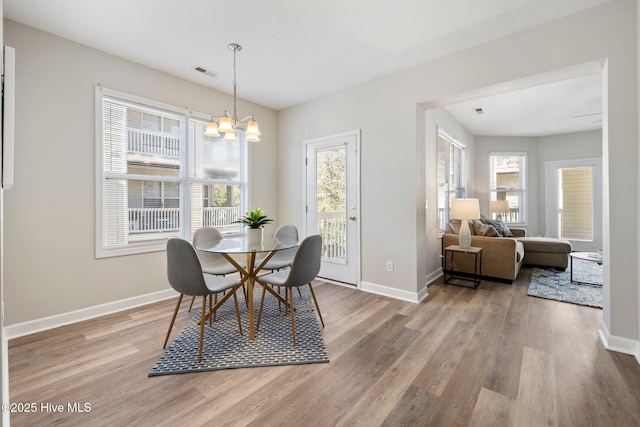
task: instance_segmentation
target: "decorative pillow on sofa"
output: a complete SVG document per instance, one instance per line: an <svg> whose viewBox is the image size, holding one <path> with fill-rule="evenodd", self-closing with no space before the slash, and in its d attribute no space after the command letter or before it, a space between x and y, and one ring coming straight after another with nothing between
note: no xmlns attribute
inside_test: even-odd
<svg viewBox="0 0 640 427"><path fill-rule="evenodd" d="M452 232L455 234L459 235L461 224L461 220L455 219L451 219L448 225Z"/></svg>
<svg viewBox="0 0 640 427"><path fill-rule="evenodd" d="M500 233L505 237L513 237L513 235L511 231L507 225L500 219L495 220L495 222L498 226L494 225L494 227L498 228L500 229Z"/></svg>
<svg viewBox="0 0 640 427"><path fill-rule="evenodd" d="M491 225L481 223L481 224L477 226L474 223L475 233L475 234L479 236L494 237L499 237L499 235L495 228Z"/></svg>
<svg viewBox="0 0 640 427"><path fill-rule="evenodd" d="M498 237L513 237L513 235L508 227L504 223L501 219L496 220L492 220L488 219L482 215L481 220L484 224L489 225L493 227L497 233Z"/></svg>

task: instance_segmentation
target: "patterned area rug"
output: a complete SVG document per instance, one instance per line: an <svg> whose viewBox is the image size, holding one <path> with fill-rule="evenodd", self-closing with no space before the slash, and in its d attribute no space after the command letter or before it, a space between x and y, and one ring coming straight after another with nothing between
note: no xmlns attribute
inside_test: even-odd
<svg viewBox="0 0 640 427"><path fill-rule="evenodd" d="M565 302L595 307L602 308L602 266L594 262L577 259L573 259L574 273L573 278L575 282L570 282L570 268L563 272L551 268L547 269L541 268L532 268L532 275L528 290L528 295Z"/></svg>
<svg viewBox="0 0 640 427"><path fill-rule="evenodd" d="M193 318L177 338L170 342L164 354L148 375L153 376L237 368L330 362L322 337L321 324L315 309L309 288L304 286L301 299L294 288L296 315L295 319L296 335L296 347L292 345L290 314L285 314L284 305L280 312L276 298L267 293L260 328L256 333L254 342L248 340L248 314L242 291L238 292L243 331L243 336L239 335L233 299L229 298L217 312L217 318L212 327L206 324L202 361L198 363L199 326L200 310L192 310ZM256 321L262 287L256 286L255 293ZM168 313L167 326L170 319Z"/></svg>

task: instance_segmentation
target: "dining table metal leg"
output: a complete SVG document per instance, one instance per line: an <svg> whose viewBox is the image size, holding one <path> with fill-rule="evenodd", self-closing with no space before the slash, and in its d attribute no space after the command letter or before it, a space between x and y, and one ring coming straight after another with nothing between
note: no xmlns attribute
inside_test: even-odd
<svg viewBox="0 0 640 427"><path fill-rule="evenodd" d="M255 270L254 266L256 254L253 252L247 255L247 266L249 270L248 273L248 288L247 292L249 324L249 340L254 340L255 335L254 318L254 298Z"/></svg>
<svg viewBox="0 0 640 427"><path fill-rule="evenodd" d="M247 266L246 270L235 261L232 257L227 254L222 255L233 265L234 265L242 277L241 280L241 284L247 284L247 292L245 301L247 304L248 318L249 340L254 340L255 336L254 313L254 288L257 282L268 291L276 296L280 300L287 303L285 300L268 286L259 282L258 275L263 267L276 252L277 251L271 251L265 258L260 260L260 264L257 266L255 265L256 259L256 252L246 253L246 262Z"/></svg>

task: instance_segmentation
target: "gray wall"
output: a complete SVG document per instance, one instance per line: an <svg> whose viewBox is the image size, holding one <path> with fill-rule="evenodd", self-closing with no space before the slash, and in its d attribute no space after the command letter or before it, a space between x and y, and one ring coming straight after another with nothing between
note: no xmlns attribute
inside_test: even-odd
<svg viewBox="0 0 640 427"><path fill-rule="evenodd" d="M482 213L488 212L489 194L489 162L488 157L490 152L503 151L524 152L528 154L527 187L528 218L525 227L530 236L545 235L546 207L546 177L545 170L547 162L566 160L597 158L602 158L602 130L541 137L516 137L476 136L475 179L477 191L476 195L480 200ZM597 238L592 250L602 247L602 231L601 214L599 217ZM601 197L597 197L594 209L601 212L603 208Z"/></svg>
<svg viewBox="0 0 640 427"><path fill-rule="evenodd" d="M381 288L418 294L424 290L425 280L439 264L433 262L433 255L439 248L433 232L436 209L424 210L424 201L437 199L432 187L426 185L430 155L436 155L425 121L424 110L459 100L472 99L499 91L506 91L595 72L603 72L605 84L603 151L605 181L603 195L605 209L603 246L609 257L605 267L605 299L604 320L609 334L637 341L639 328L638 263L638 198L636 1L624 0L605 4L574 15L437 60L393 74L281 112L280 117L280 215L284 222L303 224L302 153L303 141L361 128L361 187L362 286L376 285ZM384 267L387 259L396 260L396 271L388 274ZM612 226L625 223L625 228Z"/></svg>
<svg viewBox="0 0 640 427"><path fill-rule="evenodd" d="M361 128L361 190L362 282L416 295L424 290L426 280L440 265L432 260L440 244L433 239L436 209L425 209L425 201L437 199L427 185L429 156L436 154L426 128L425 111L455 98L478 98L486 88L508 90L580 74L603 71L605 86L603 146L604 174L604 248L606 255L604 321L609 335L639 342L638 238L638 182L637 12L634 0L619 0L397 73L276 113L255 105L240 104L240 111L250 110L259 116L264 140L254 148L253 203L276 213L278 222L302 225L303 141ZM16 46L18 62L16 152L16 187L5 195L5 297L8 325L166 289L163 253L98 260L93 259L93 86L99 82L108 87L205 112L216 112L230 105L229 97L141 66L5 20L5 44ZM385 260L395 260L395 272L385 272ZM78 120L72 126L69 116Z"/></svg>
<svg viewBox="0 0 640 427"><path fill-rule="evenodd" d="M5 19L5 43L16 48L17 67L16 108L15 184L13 189L5 192L4 241L6 325L39 319L165 290L170 288L166 277L166 256L163 252L99 259L94 259L94 86L99 83L105 87L209 114L219 114L233 104L231 97L172 76ZM240 101L238 106L239 112L252 112L260 122L263 142L251 145L253 164L258 166L251 169L251 206L259 206L277 219L277 156L278 150L277 113L266 108Z"/></svg>

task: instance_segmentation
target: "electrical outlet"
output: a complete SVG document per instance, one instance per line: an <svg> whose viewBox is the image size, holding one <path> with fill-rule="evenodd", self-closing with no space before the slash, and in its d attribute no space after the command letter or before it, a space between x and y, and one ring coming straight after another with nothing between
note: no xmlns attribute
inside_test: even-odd
<svg viewBox="0 0 640 427"><path fill-rule="evenodd" d="M393 272L394 270L394 265L393 261L387 261L386 264L386 271L389 272Z"/></svg>

